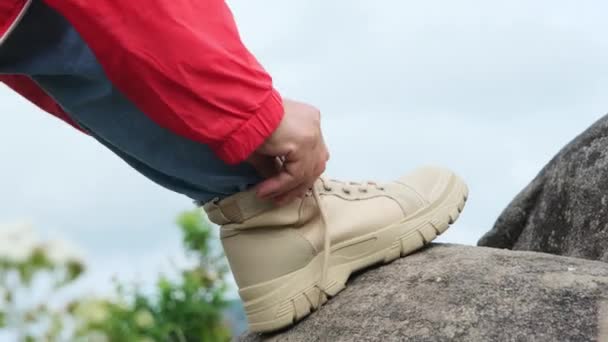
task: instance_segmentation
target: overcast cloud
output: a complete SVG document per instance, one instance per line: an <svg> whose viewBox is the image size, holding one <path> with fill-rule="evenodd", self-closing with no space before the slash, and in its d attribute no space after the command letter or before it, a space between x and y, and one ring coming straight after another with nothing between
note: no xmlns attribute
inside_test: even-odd
<svg viewBox="0 0 608 342"><path fill-rule="evenodd" d="M232 6L244 40L271 73L282 95L313 103L322 110L326 136L333 156L327 173L333 177L360 179L389 179L422 164L441 164L458 171L469 183L472 197L460 221L441 238L445 241L472 244L491 227L498 214L560 148L608 110L608 23L605 19L608 3L600 1L446 1L429 0L421 1L324 1L232 0ZM124 279L153 279L157 271L168 268L168 257L180 258L179 235L172 222L179 211L191 208L190 200L162 189L141 176L94 141L35 108L2 87L0 97L3 114L0 118L0 155L2 159L0 217L3 222L24 220L32 222L42 234L69 237L88 252L90 274L80 287L101 292L112 274L117 273Z"/></svg>

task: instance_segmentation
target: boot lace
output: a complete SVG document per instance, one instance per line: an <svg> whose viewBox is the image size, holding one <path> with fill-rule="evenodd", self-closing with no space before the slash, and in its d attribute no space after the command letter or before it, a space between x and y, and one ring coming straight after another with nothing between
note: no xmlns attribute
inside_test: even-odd
<svg viewBox="0 0 608 342"><path fill-rule="evenodd" d="M330 238L328 230L327 218L326 213L321 201L321 197L318 186L313 186L312 190L312 194L316 202L319 209L323 231L323 258L321 280L319 290L318 306L320 306L324 297L326 288L326 284L328 275L328 267L330 252ZM326 184L323 182L324 186ZM327 189L324 187L325 191Z"/></svg>
<svg viewBox="0 0 608 342"><path fill-rule="evenodd" d="M319 287L319 297L318 302L320 307L324 295L327 296L326 290L328 285L328 274L330 251L330 237L327 216L326 212L321 200L321 189L327 192L332 192L336 188L340 189L344 194L349 195L353 192L353 188L362 193L368 193L370 186L380 191L385 191L385 188L372 181L362 182L345 182L332 179L326 180L320 177L321 187L313 186L312 191L312 195L319 209L323 231L323 258L321 280Z"/></svg>

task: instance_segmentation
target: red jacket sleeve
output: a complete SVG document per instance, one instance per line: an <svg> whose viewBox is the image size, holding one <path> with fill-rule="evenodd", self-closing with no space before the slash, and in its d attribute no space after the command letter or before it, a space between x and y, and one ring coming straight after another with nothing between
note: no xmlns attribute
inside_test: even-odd
<svg viewBox="0 0 608 342"><path fill-rule="evenodd" d="M232 15L224 0L148 0L144 1L88 0L45 0L45 2L64 16L82 36L96 56L112 82L139 108L158 124L188 138L209 145L225 162L233 164L245 160L278 127L283 115L282 99L273 87L271 78L241 41Z"/></svg>
<svg viewBox="0 0 608 342"><path fill-rule="evenodd" d="M84 132L65 112L62 108L33 81L29 77L22 75L4 75L0 75L0 82L4 83L9 87L30 101L41 109L55 116Z"/></svg>

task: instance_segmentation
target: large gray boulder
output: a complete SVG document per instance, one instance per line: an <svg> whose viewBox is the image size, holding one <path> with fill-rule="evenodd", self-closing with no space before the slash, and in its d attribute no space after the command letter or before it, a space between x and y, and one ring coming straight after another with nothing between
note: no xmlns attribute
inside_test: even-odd
<svg viewBox="0 0 608 342"><path fill-rule="evenodd" d="M576 138L559 152L539 174L512 202L499 217L493 228L477 243L481 246L486 246L519 250L541 251L548 253L597 260L608 262L608 116L605 116Z"/></svg>
<svg viewBox="0 0 608 342"><path fill-rule="evenodd" d="M346 289L319 310L293 328L275 335L265 336L251 334L241 337L242 341L494 341L600 341L608 339L608 263L529 252L515 252L490 248L449 245L433 245L428 249L385 266L368 271L351 279Z"/></svg>

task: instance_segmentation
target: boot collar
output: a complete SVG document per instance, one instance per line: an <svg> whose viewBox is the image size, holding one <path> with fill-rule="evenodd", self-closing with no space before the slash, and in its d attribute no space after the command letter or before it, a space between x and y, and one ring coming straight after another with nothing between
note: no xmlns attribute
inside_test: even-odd
<svg viewBox="0 0 608 342"><path fill-rule="evenodd" d="M224 225L232 223L242 223L249 219L275 207L275 205L270 201L258 199L255 190L248 190L236 194L221 200L215 199L203 205L203 208L207 214L211 222L220 225Z"/></svg>

